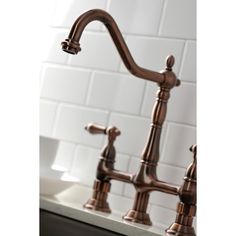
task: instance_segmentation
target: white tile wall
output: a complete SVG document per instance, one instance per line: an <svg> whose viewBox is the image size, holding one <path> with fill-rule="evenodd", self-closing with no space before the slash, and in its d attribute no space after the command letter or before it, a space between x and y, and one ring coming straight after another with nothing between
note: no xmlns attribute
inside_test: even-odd
<svg viewBox="0 0 236 236"><path fill-rule="evenodd" d="M181 80L183 80L195 82L196 80L196 42L194 41L187 41L186 44L186 46L183 58L183 63L181 68L180 75Z"/></svg>
<svg viewBox="0 0 236 236"><path fill-rule="evenodd" d="M135 60L140 66L157 71L165 69L165 59L168 54L173 54L176 60L174 71L182 81L181 87L172 89L168 107L167 118L163 128L161 143L160 161L157 171L158 178L180 186L186 168L193 158L188 148L196 142L196 17L196 0L190 0L111 0L55 0L56 4L50 25L51 33L47 35L48 45L43 59L40 113L40 134L46 136L60 139L62 144L54 164L62 165L69 170L64 174L80 180L82 184L92 187L100 151L106 140L104 135L91 135L84 131L84 126L90 122L96 122L105 125L115 125L121 129L122 134L117 139L115 144L117 152L116 168L123 171L136 172L139 165L139 158L145 145L150 125L150 118L157 88L156 84L139 79L127 74L126 70L107 31L99 21L89 24L81 38L81 45L82 51L77 55L70 55L61 51L60 43L67 37L71 25L81 13L89 9L96 8L104 9L111 13L125 35L125 39ZM154 224L168 226L174 221L175 213L175 207L178 197L156 192L150 194L150 203L148 209ZM134 186L113 181L109 202L112 209L125 213L133 206ZM66 161L62 159L65 155L69 157Z"/></svg>
<svg viewBox="0 0 236 236"><path fill-rule="evenodd" d="M58 45L60 45L63 40L67 37L68 33L68 31L60 29L53 29L52 27L51 31L47 37L48 41L47 48L46 47L44 51L45 53L45 57L44 55L43 61L48 62L58 63L61 64L65 64L67 60L68 56L69 55L65 53L61 50L58 50Z"/></svg>
<svg viewBox="0 0 236 236"><path fill-rule="evenodd" d="M122 32L126 33L139 34L143 34L152 35L156 34L159 26L163 0L149 0L147 5L147 1L141 0L135 0L135 5L133 0L114 0L110 2L108 10L113 17L116 21Z"/></svg>
<svg viewBox="0 0 236 236"><path fill-rule="evenodd" d="M121 136L118 137L116 143L117 150L120 152L126 153L131 155L133 154L137 156L139 156L142 152L144 146L146 142L149 130L150 124L150 120L144 118L126 115L121 114L117 113L112 113L109 120L109 124L111 124L117 126L121 131Z"/></svg>
<svg viewBox="0 0 236 236"><path fill-rule="evenodd" d="M166 0L165 3L163 14L163 16L160 29L160 35L168 37L168 36L173 37L178 37L186 39L195 39L196 37L196 0Z"/></svg>
<svg viewBox="0 0 236 236"><path fill-rule="evenodd" d="M184 125L174 124L168 124L166 141L161 159L161 161L169 164L170 165L174 165L182 167L186 167L190 164L192 160L192 156L190 151L189 150L190 146L194 143L196 142L196 134L195 136L196 131L195 127L188 126Z"/></svg>
<svg viewBox="0 0 236 236"><path fill-rule="evenodd" d="M116 156L115 169L122 171L127 172L129 164L129 161L130 159L128 155L120 154L118 152ZM123 192L124 187L124 183L123 183L119 181L112 181L111 192L116 194L120 194L120 196Z"/></svg>
<svg viewBox="0 0 236 236"><path fill-rule="evenodd" d="M122 198L118 195L113 194L109 194L108 199L109 204L111 209L113 209L113 211L116 211L122 213L124 216L126 212L130 209L131 209L131 208L133 204L133 200L127 198L123 198L122 196Z"/></svg>
<svg viewBox="0 0 236 236"><path fill-rule="evenodd" d="M139 114L140 104L142 101L145 80L138 80L132 76L122 75L124 74L105 73L95 72L92 78L88 104L89 105L106 109L111 110L118 111L126 113L130 113Z"/></svg>
<svg viewBox="0 0 236 236"><path fill-rule="evenodd" d="M97 164L99 160L100 153L99 149L94 149L78 145L76 149L76 150L72 166L69 172L67 173L72 176L78 178L81 183L90 186L92 188L95 177Z"/></svg>
<svg viewBox="0 0 236 236"><path fill-rule="evenodd" d="M195 84L190 83L192 84L182 82L181 86L180 86L176 88L171 91L171 98L170 98L168 106L167 119L168 120L176 122L188 124L192 125L196 125L196 88Z"/></svg>
<svg viewBox="0 0 236 236"><path fill-rule="evenodd" d="M170 226L174 221L175 220L176 212L173 210L168 209L158 206L154 206L154 204L151 208L150 214L150 218L151 218L154 225L156 225L161 224L166 226L166 228Z"/></svg>
<svg viewBox="0 0 236 236"><path fill-rule="evenodd" d="M52 169L57 170L64 171L68 171L71 167L73 158L76 145L71 143L60 141L55 158L54 162L52 166Z"/></svg>
<svg viewBox="0 0 236 236"><path fill-rule="evenodd" d="M61 104L59 108L55 124L54 134L53 136L58 139L62 139L62 140L75 142L96 147L101 147L103 143L103 135L92 135L85 131L84 127L92 121L96 121L97 123L106 124L108 112L104 111L94 110L86 108L78 107L71 105L67 105Z"/></svg>
<svg viewBox="0 0 236 236"><path fill-rule="evenodd" d="M54 119L56 114L57 105L58 104L50 101L46 101L41 99L40 102L40 134L43 136L52 136L52 131Z"/></svg>
<svg viewBox="0 0 236 236"><path fill-rule="evenodd" d="M82 50L79 53L79 55L70 55L69 58L69 64L72 65L85 67L102 69L109 70L117 70L120 60L118 53L110 37L111 36L106 33L105 33L84 32L84 33L81 38L80 45Z"/></svg>
<svg viewBox="0 0 236 236"><path fill-rule="evenodd" d="M107 0L79 0L81 1L75 0L55 0L55 12L53 16L52 25L52 26L57 27L66 27L70 28L71 26L78 17L80 15L87 11L92 9L95 8L99 8L104 9L106 6ZM88 25L88 29L93 29L93 30L101 28L101 24L97 22L93 22Z"/></svg>
<svg viewBox="0 0 236 236"><path fill-rule="evenodd" d="M50 65L45 65L42 73L43 81L41 93L41 97L61 101L71 103L84 104L86 99L87 91L91 72L75 68L65 67L52 65L48 64Z"/></svg>
<svg viewBox="0 0 236 236"><path fill-rule="evenodd" d="M160 162L157 168L157 175L158 179L175 185L181 185L185 172L185 168L180 168L173 166L164 164Z"/></svg>
<svg viewBox="0 0 236 236"><path fill-rule="evenodd" d="M179 197L174 195L164 193L160 192L154 192L150 194L150 203L156 205L160 206L164 206L170 209L175 210L176 208L177 203L179 199Z"/></svg>

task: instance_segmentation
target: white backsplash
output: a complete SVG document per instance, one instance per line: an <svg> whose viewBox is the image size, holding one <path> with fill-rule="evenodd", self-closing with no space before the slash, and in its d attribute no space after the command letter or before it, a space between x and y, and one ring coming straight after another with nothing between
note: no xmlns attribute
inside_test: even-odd
<svg viewBox="0 0 236 236"><path fill-rule="evenodd" d="M154 83L140 79L128 74L106 29L98 22L89 24L81 39L81 45L82 51L77 55L70 55L62 51L60 44L67 36L73 23L80 14L87 10L94 8L104 9L112 14L121 30L135 60L140 66L157 71L165 68L165 59L168 54L174 54L176 61L174 70L182 82L181 86L173 89L171 93L166 121L163 130L161 144L161 156L157 174L160 179L175 184L181 184L187 166L192 160L192 155L188 149L196 140L196 0L190 0L55 0L55 7L50 24L51 34L46 37L51 39L42 62L40 117L40 135L61 140L54 164L67 168L70 175L80 180L83 185L92 186L100 151L106 139L102 136L94 136L87 134L83 127L90 122L95 122L105 125L115 125L120 129L122 134L116 140L117 159L116 168L121 170L135 172L139 163L139 159L148 135L152 107L155 100L155 95L158 88ZM175 205L179 198L160 193L151 193L149 209L153 223L169 226L175 215ZM111 191L118 200L121 195L123 200L127 198L127 206L131 207L131 203L134 196L134 187L127 184L114 182ZM63 162L63 154L68 156L67 163ZM120 203L111 202L110 206Z"/></svg>

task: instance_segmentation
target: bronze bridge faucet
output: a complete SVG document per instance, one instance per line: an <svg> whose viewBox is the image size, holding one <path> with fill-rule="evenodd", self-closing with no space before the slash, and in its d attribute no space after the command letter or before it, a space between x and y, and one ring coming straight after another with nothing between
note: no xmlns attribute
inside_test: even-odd
<svg viewBox="0 0 236 236"><path fill-rule="evenodd" d="M126 173L119 171L114 168L115 156L115 152L114 142L116 137L122 133L115 127L105 127L92 123L85 127L92 134L104 134L108 135L108 144L103 148L98 166L93 188L93 195L84 206L85 208L111 213L107 199L111 185L110 180L116 180L133 184L136 190L136 193L132 209L127 212L123 219L129 221L148 225L152 225L147 209L150 192L155 191L159 191L170 194L179 195L180 201L177 206L177 213L175 221L166 231L166 235L191 236L196 235L192 224L193 218L196 214L196 144L189 149L194 153L194 160L188 168L181 187L175 186L159 180L156 174L156 169L159 159L160 137L167 110L167 103L170 96L170 90L174 87L180 85L180 81L172 71L175 59L172 55L167 57L165 70L158 72L152 71L141 67L136 64L130 52L114 19L106 12L98 9L94 9L86 12L79 17L73 25L67 39L61 43L64 51L71 54L76 54L81 50L79 41L83 31L87 24L96 20L100 21L106 26L115 45L126 67L131 73L137 77L155 82L160 86L160 90L157 94L157 96L152 113L152 121L147 142L142 154L139 168L135 174Z"/></svg>

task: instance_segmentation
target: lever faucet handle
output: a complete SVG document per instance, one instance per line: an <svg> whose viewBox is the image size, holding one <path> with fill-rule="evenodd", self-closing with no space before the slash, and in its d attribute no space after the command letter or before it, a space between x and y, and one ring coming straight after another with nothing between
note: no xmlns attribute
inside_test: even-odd
<svg viewBox="0 0 236 236"><path fill-rule="evenodd" d="M118 135L119 136L121 134L120 130L114 126L107 127L94 123L90 123L86 126L85 127L85 131L86 129L89 133L94 134L103 134L108 135L109 139L109 140L113 140L114 141Z"/></svg>
<svg viewBox="0 0 236 236"><path fill-rule="evenodd" d="M86 130L91 134L106 134L106 130L107 128L101 125L93 123L89 123L89 124L85 126L85 130Z"/></svg>

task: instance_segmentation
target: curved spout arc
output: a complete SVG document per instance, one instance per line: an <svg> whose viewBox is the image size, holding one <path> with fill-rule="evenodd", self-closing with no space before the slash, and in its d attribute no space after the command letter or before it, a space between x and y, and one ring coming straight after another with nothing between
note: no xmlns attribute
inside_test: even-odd
<svg viewBox="0 0 236 236"><path fill-rule="evenodd" d="M78 47L78 52L80 48L79 43L82 33L84 29L90 22L95 21L99 21L103 23L106 27L121 57L123 62L128 70L134 75L140 78L146 79L155 82L159 84L163 83L166 77L161 73L146 69L141 67L137 65L132 56L117 25L111 15L104 11L99 9L95 9L88 11L83 14L79 17L77 19L73 25L70 32L68 39L66 43L70 43L74 46Z"/></svg>

